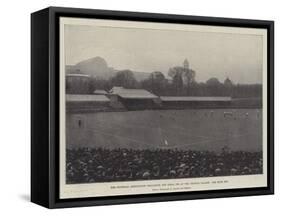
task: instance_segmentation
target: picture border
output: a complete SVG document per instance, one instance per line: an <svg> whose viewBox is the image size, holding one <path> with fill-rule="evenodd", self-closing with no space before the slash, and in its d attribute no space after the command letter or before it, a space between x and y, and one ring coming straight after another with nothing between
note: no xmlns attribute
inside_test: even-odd
<svg viewBox="0 0 281 216"><path fill-rule="evenodd" d="M129 180L91 183L66 184L66 160L65 156L66 152L66 122L65 79L66 46L64 43L66 38L65 31L66 26L70 25L75 26L81 26L89 28L94 26L130 28L141 29L140 31L147 29L157 29L171 32L175 31L188 32L225 34L233 34L241 36L248 35L258 36L262 38L262 84L262 103L267 104L267 34L267 30L254 28L226 27L181 24L155 23L147 22L125 21L97 19L60 17L60 86L60 122L60 185L60 199L110 196L136 194L140 194L163 193L162 186L153 187L161 190L153 191L152 187L143 187L139 189L127 189L134 185L169 184L184 184L191 183L190 188L180 189L181 188L173 189L164 187L166 192L178 192L203 191L227 189L263 187L267 185L267 145L262 145L263 173L254 175L216 176L210 177L206 176L190 178L156 179ZM262 138L261 142L267 144L267 107L263 107L262 112ZM199 184L203 182L210 182L210 184ZM215 185L214 182L221 182ZM118 188L124 186L127 188Z"/></svg>
<svg viewBox="0 0 281 216"><path fill-rule="evenodd" d="M51 7L46 9L48 16L48 33L48 55L49 59L48 78L49 102L48 106L49 122L47 130L49 135L49 154L48 161L42 162L48 165L48 180L42 184L48 188L48 194L42 194L42 196L47 196L47 207L54 208L86 206L133 203L184 200L241 196L274 194L274 94L274 21L252 20L223 18L194 16L178 15L147 13L100 10L83 9ZM92 18L135 21L144 21L166 23L189 24L218 26L235 27L260 28L267 29L267 98L268 102L267 113L268 124L267 133L267 173L268 187L263 187L240 189L227 189L189 192L174 192L140 195L128 195L104 197L59 199L59 192L59 109L59 40L59 17ZM32 176L36 175L33 172Z"/></svg>

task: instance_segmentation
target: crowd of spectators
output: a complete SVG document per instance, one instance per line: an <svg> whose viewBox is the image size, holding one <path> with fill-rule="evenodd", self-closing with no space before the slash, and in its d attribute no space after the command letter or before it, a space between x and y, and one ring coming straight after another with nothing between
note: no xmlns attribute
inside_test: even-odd
<svg viewBox="0 0 281 216"><path fill-rule="evenodd" d="M159 179L186 178L239 175L262 174L263 165L262 160L262 152L230 151L223 150L219 153L207 151L198 151L174 149L157 149L153 150L121 149L85 148L80 148L76 149L67 149L66 156L66 178L67 184L120 181L146 180Z"/></svg>

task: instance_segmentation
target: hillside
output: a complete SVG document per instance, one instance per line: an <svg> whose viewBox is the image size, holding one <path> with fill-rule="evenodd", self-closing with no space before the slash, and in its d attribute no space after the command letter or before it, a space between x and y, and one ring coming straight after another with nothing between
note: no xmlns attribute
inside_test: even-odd
<svg viewBox="0 0 281 216"><path fill-rule="evenodd" d="M106 60L101 57L94 57L80 62L75 65L66 65L66 73L69 74L76 73L80 73L87 74L93 77L103 79L108 79L113 76L115 75L115 74L118 70L108 66ZM139 81L146 79L149 75L151 73L133 71L135 78Z"/></svg>

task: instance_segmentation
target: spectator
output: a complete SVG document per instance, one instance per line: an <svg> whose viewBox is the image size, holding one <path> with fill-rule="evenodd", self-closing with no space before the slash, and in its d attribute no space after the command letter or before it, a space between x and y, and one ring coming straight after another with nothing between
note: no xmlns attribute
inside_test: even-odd
<svg viewBox="0 0 281 216"><path fill-rule="evenodd" d="M221 155L214 152L204 151L188 151L176 149L157 149L153 150L119 149L85 148L80 148L76 149L68 149L66 155L67 160L66 167L66 178L68 184L96 182L124 181L158 179L187 178L219 176L244 175L258 174L262 174L262 152L229 151L222 151Z"/></svg>

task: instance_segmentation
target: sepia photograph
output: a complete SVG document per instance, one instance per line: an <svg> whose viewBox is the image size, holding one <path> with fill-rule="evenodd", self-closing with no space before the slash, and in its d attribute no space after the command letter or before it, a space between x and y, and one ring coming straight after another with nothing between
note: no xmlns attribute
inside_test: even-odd
<svg viewBox="0 0 281 216"><path fill-rule="evenodd" d="M61 197L100 196L149 193L258 187L267 185L266 113L267 101L267 57L266 30L251 28L225 27L109 20L74 18L60 18L60 66L61 98L62 134L60 146L60 155Z"/></svg>

